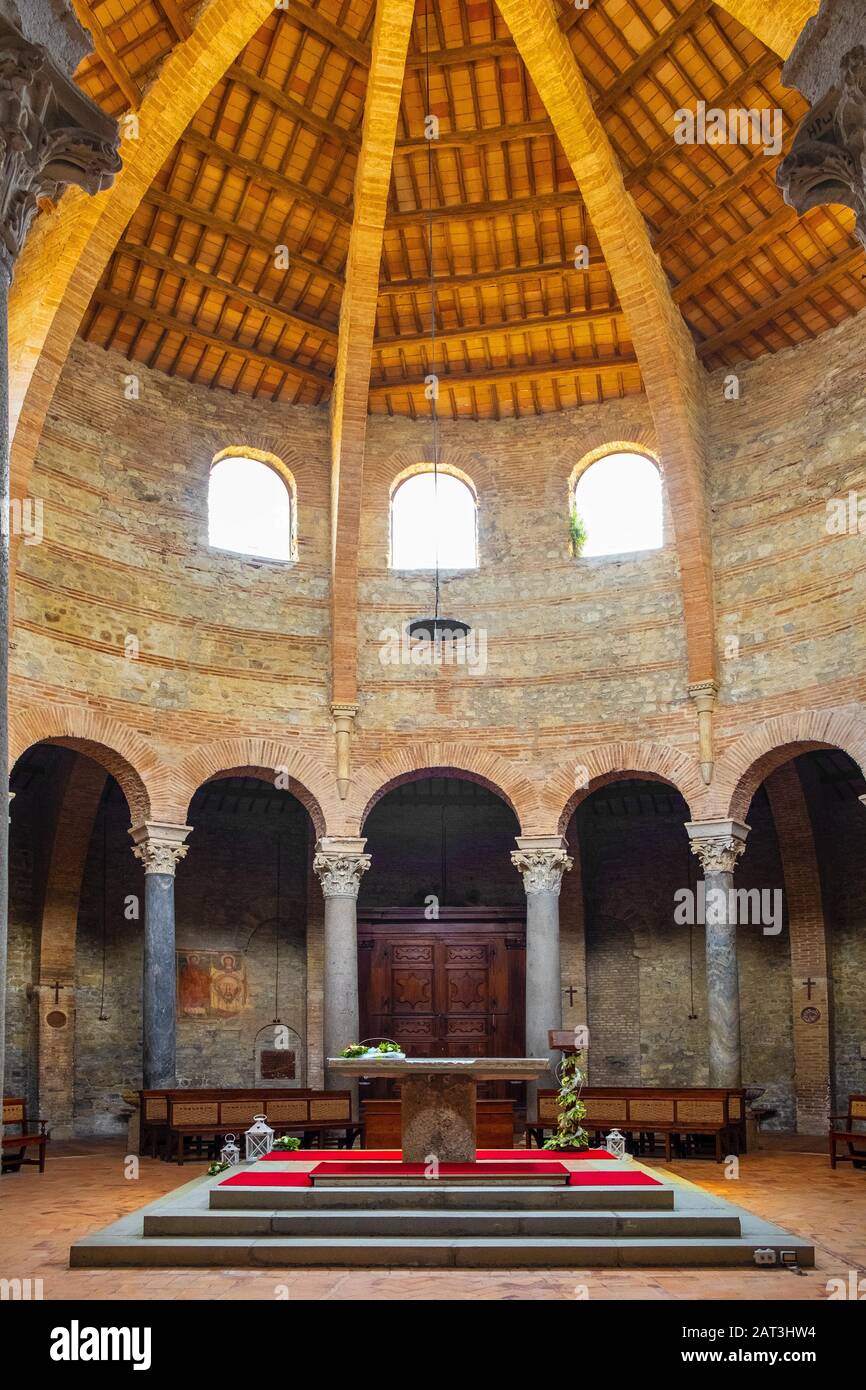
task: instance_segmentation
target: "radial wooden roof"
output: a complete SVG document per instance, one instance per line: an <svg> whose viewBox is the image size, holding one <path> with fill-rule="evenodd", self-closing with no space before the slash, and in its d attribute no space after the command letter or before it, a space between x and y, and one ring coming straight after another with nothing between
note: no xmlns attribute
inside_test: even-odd
<svg viewBox="0 0 866 1390"><path fill-rule="evenodd" d="M443 415L493 418L554 410L639 393L643 387L629 329L569 163L496 5L478 0L418 0L404 80L384 239L369 398L372 413L427 415L423 378L431 370L428 242L428 143L424 138L428 49L431 110L440 120L440 138L432 144L438 371ZM375 0L289 0L288 11L276 9L203 106L133 216L83 320L83 337L185 379L273 399L321 403L331 394L369 65ZM781 82L781 60L712 0L593 0L586 12L559 0L559 18L702 360L709 369L778 350L816 336L864 306L864 263L847 210L818 208L801 217L785 206L774 181L778 161L753 146L679 146L673 141L674 111L702 99L713 105L783 109L787 145L807 105ZM85 90L115 116L134 108L161 59L190 31L196 6L169 0L76 1L97 48L78 73ZM574 268L576 246L589 247L590 269ZM289 270L277 268L275 247L288 247Z"/></svg>

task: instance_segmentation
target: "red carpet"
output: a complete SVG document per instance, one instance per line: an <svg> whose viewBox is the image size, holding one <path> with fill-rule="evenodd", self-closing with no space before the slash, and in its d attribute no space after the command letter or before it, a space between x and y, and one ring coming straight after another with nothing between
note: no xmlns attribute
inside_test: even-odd
<svg viewBox="0 0 866 1390"><path fill-rule="evenodd" d="M659 1180L640 1170L595 1170L584 1172L571 1172L569 1178L569 1185L582 1186L629 1186L662 1185Z"/></svg>
<svg viewBox="0 0 866 1390"><path fill-rule="evenodd" d="M490 1176L565 1175L568 1171L561 1162L549 1161L497 1162L444 1162L439 1165L438 1172L443 1176L464 1176L483 1177ZM429 1171L428 1165L421 1163L370 1162L362 1166L362 1176L388 1177L398 1173L402 1176L425 1176ZM357 1163L334 1162L319 1163L313 1171L315 1177L357 1175L359 1171Z"/></svg>
<svg viewBox="0 0 866 1390"><path fill-rule="evenodd" d="M258 1186L277 1187L307 1187L312 1186L309 1173L294 1173L278 1171L270 1172L262 1172L250 1171L238 1173L221 1181L220 1186L254 1187Z"/></svg>

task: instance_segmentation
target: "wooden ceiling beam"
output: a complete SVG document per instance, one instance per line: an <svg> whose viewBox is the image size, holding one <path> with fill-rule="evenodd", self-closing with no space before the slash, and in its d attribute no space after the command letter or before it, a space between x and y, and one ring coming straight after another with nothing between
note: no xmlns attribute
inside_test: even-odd
<svg viewBox="0 0 866 1390"><path fill-rule="evenodd" d="M194 149L224 166L237 171L246 177L287 196L306 204L311 204L336 220L348 224L352 219L352 210L350 205L338 203L304 184L224 147L190 126L184 133L181 143Z"/></svg>
<svg viewBox="0 0 866 1390"><path fill-rule="evenodd" d="M433 221L447 221L457 224L469 221L474 218L515 215L548 208L579 207L585 202L576 188L533 195L473 203L461 203L454 206L435 206L431 211L423 208L389 212L386 224L388 228L413 225L426 225L432 216Z"/></svg>
<svg viewBox="0 0 866 1390"><path fill-rule="evenodd" d="M727 12L777 54L784 58L788 57L805 25L818 11L821 0L760 0L717 0L719 7Z"/></svg>
<svg viewBox="0 0 866 1390"><path fill-rule="evenodd" d="M192 30L186 17L175 0L158 0L159 7L177 37L182 40L188 38Z"/></svg>
<svg viewBox="0 0 866 1390"><path fill-rule="evenodd" d="M764 53L718 95L707 99L708 105L725 109L738 102L743 93L778 67L778 59L773 53ZM682 158L688 147L678 145L672 133L665 142L639 165L625 172L626 187L630 189L645 182L648 177L662 166L668 158L677 153ZM771 158L760 151L764 159Z"/></svg>
<svg viewBox="0 0 866 1390"><path fill-rule="evenodd" d="M628 95L634 83L647 72L652 65L669 50L670 46L692 28L709 10L714 0L693 0L692 4L649 45L637 57L611 86L603 91L595 105L596 111L601 114Z"/></svg>
<svg viewBox="0 0 866 1390"><path fill-rule="evenodd" d="M483 323L474 322L451 328L437 327L436 342L466 340L519 333L571 325L576 328L584 324L607 321L623 317L621 307L588 309L578 309L568 312L530 316L524 315L514 319ZM421 334L415 333L376 337L374 343L376 349L395 347L414 347L430 342L429 332Z"/></svg>
<svg viewBox="0 0 866 1390"><path fill-rule="evenodd" d="M154 186L148 190L143 201L195 225L204 227L223 237L232 239L261 251L270 259L274 254L274 238L263 236L230 220L171 196ZM308 274L320 278L341 289L343 285L343 275L294 251L290 251L290 262L293 267L302 269Z"/></svg>
<svg viewBox="0 0 866 1390"><path fill-rule="evenodd" d="M782 157L767 157L759 150L750 156L734 173L701 196L692 206L662 225L653 241L655 249L660 252L703 219L708 217L711 211L722 204L735 192L751 180L764 174L771 176Z"/></svg>
<svg viewBox="0 0 866 1390"><path fill-rule="evenodd" d="M175 275L241 303L300 332L321 338L323 342L337 343L337 330L315 319L308 318L232 281L224 280L192 264L161 253L148 246L122 240L117 247L117 254L128 256L141 263L167 274ZM130 301L130 312L136 313L137 301Z"/></svg>
<svg viewBox="0 0 866 1390"><path fill-rule="evenodd" d="M591 100L569 42L556 23L547 0L498 0L499 10L511 32L531 78L549 114L573 172L628 321L662 452L662 463L674 523L682 589L689 682L715 680L717 669L712 559L706 490L705 379L690 335L671 293L662 266L652 247L646 221L625 186L622 171Z"/></svg>
<svg viewBox="0 0 866 1390"><path fill-rule="evenodd" d="M360 147L360 136L355 132L317 113L276 84L238 64L233 64L226 75L228 79L263 97L288 117L344 145L356 150Z"/></svg>
<svg viewBox="0 0 866 1390"><path fill-rule="evenodd" d="M853 272L857 269L864 271L864 250L859 245L844 252L807 279L774 297L770 303L760 306L738 319L736 323L700 343L698 349L699 356L703 359L709 358L731 343L741 343L757 328L795 307L842 275Z"/></svg>
<svg viewBox="0 0 866 1390"><path fill-rule="evenodd" d="M91 34L95 51L115 81L133 110L137 110L141 103L142 95L140 88L116 52L107 33L88 0L76 0L76 8L82 24Z"/></svg>
<svg viewBox="0 0 866 1390"><path fill-rule="evenodd" d="M507 56L517 57L516 46L511 38L503 36L472 44L435 49L431 49L429 56L430 67L434 69L457 65L465 65ZM428 56L423 52L412 52L407 57L407 68L424 70L428 61Z"/></svg>
<svg viewBox="0 0 866 1390"><path fill-rule="evenodd" d="M286 12L286 18L299 24L330 44L335 50L363 67L369 68L371 59L371 51L369 46L346 33L344 29L333 23L317 9L303 0L290 0Z"/></svg>
<svg viewBox="0 0 866 1390"><path fill-rule="evenodd" d="M500 145L508 141L552 135L553 129L548 118L544 118L487 128L483 127L470 130L442 131L434 144L434 151L443 148L464 148L481 145ZM401 139L396 142L396 151L426 150L431 142L420 136Z"/></svg>
<svg viewBox="0 0 866 1390"><path fill-rule="evenodd" d="M440 393L453 386L477 384L482 386L492 381L542 380L634 368L640 364L634 354L593 359L574 359L533 364L527 363L490 368L472 372L461 371L452 373L440 370ZM387 380L371 379L370 394L379 396L401 390L423 390L427 381L426 376Z"/></svg>
<svg viewBox="0 0 866 1390"><path fill-rule="evenodd" d="M527 280L586 275L586 270L576 270L570 261L565 260L552 263L546 262L521 266L499 267L490 271L449 275L435 275L435 288L437 293L443 289L459 289L490 285L506 285ZM380 297L392 297L407 293L430 293L430 279L429 275L396 280L383 280L380 285ZM603 255L591 255L587 269L607 269ZM620 307L615 305L611 312L618 312Z"/></svg>
<svg viewBox="0 0 866 1390"><path fill-rule="evenodd" d="M100 287L93 295L93 301L165 330L205 344L227 354L233 354L261 367L293 373L323 391L330 392L333 383L330 375L301 363L264 352L203 328L194 321L188 321L158 309L130 303L124 296Z"/></svg>
<svg viewBox="0 0 866 1390"><path fill-rule="evenodd" d="M799 215L786 205L774 215L763 221L750 233L737 239L714 256L708 257L699 268L678 282L672 289L673 300L681 304L762 249L769 241L793 229L799 221Z"/></svg>
<svg viewBox="0 0 866 1390"><path fill-rule="evenodd" d="M393 158L415 0L377 0L363 122L362 145L356 170L352 226L340 318L338 351L331 405L331 484L332 572L331 593L332 699L335 704L353 706L357 701L358 631L358 562L363 474L372 355L384 233Z"/></svg>

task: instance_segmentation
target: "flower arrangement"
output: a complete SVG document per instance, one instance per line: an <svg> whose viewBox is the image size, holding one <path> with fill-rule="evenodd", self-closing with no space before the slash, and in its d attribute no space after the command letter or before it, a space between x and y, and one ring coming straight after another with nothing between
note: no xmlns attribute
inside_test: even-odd
<svg viewBox="0 0 866 1390"><path fill-rule="evenodd" d="M272 1150L293 1151L299 1150L301 1146L301 1139L295 1136L284 1135L275 1139Z"/></svg>
<svg viewBox="0 0 866 1390"><path fill-rule="evenodd" d="M403 1059L405 1054L397 1043L386 1040L373 1046L362 1043L352 1043L341 1051L340 1056L349 1059L380 1059L387 1057Z"/></svg>
<svg viewBox="0 0 866 1390"><path fill-rule="evenodd" d="M232 1166L229 1162L221 1160L214 1160L208 1165L207 1172L207 1176L216 1176L226 1171Z"/></svg>
<svg viewBox="0 0 866 1390"><path fill-rule="evenodd" d="M558 1127L556 1133L543 1146L545 1150L581 1150L588 1148L589 1136L579 1123L586 1115L586 1107L580 1099L580 1092L583 1082L583 1076L578 1064L577 1054L563 1057L560 1073L560 1089L558 1097Z"/></svg>

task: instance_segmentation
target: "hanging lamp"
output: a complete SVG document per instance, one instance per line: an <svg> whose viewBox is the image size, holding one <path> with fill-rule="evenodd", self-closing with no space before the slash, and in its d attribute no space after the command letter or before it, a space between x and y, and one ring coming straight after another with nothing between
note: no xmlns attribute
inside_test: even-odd
<svg viewBox="0 0 866 1390"><path fill-rule="evenodd" d="M438 383L436 372L436 308L434 251L433 168L433 140L431 131L428 135L428 260L430 280L430 366L427 379L431 412L434 491L435 562L434 605L433 615L412 620L408 624L409 638L439 646L443 642L465 639L472 628L464 620L440 616L439 518L438 495L439 452ZM425 44L425 95L428 123L431 112L429 17L429 0L426 0L424 16Z"/></svg>

